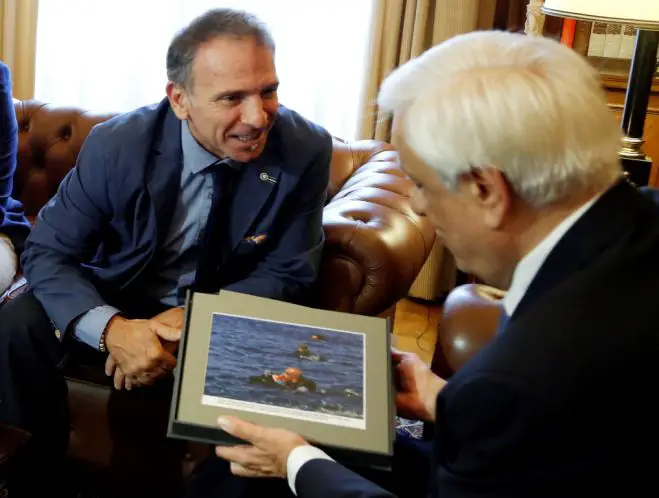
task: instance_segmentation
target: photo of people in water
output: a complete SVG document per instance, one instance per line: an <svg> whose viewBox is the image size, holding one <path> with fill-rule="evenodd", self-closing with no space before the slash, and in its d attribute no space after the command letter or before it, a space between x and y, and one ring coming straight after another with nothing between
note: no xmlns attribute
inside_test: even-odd
<svg viewBox="0 0 659 498"><path fill-rule="evenodd" d="M365 340L363 334L215 313L213 318L207 369L202 404L267 413L349 427L365 428L364 381L364 362Z"/></svg>

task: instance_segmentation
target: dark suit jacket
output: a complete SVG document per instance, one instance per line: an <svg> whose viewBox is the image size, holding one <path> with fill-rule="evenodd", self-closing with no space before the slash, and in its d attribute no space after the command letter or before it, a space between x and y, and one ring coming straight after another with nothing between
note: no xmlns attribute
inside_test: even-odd
<svg viewBox="0 0 659 498"><path fill-rule="evenodd" d="M64 332L76 317L99 305L110 304L135 316L145 307L144 288L157 270L154 256L166 237L180 184L182 159L180 122L165 98L160 104L121 115L95 127L88 136L79 155L77 164L61 183L57 193L41 211L22 258L30 287L58 328ZM259 159L245 165L237 184L228 239L231 251L218 286L231 290L280 300L297 301L316 279L324 239L322 221L332 150L331 135L287 108L281 107L263 153ZM261 244L247 238L264 234L268 237ZM275 181L264 181L263 173Z"/></svg>
<svg viewBox="0 0 659 498"><path fill-rule="evenodd" d="M22 251L25 240L29 233L30 228L29 221L25 218L22 204L11 197L13 186L13 180L16 168L16 159L18 143L18 128L12 96L12 85L10 71L4 63L0 62L0 233L7 235L11 240L18 254Z"/></svg>
<svg viewBox="0 0 659 498"><path fill-rule="evenodd" d="M438 397L431 494L437 498L516 497L648 496L657 494L656 473L656 450L659 439L659 411L656 398L659 376L659 307L656 300L659 281L659 212L655 203L624 181L605 193L579 221L573 226L549 255L503 332L452 377ZM347 471L330 462L313 462L302 468L296 479L300 498L385 496L384 492L354 477L343 480L339 477ZM651 491L638 492L645 485Z"/></svg>

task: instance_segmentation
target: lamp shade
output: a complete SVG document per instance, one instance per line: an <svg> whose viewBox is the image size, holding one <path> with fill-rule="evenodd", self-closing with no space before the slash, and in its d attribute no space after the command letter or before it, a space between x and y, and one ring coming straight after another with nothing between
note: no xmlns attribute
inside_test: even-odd
<svg viewBox="0 0 659 498"><path fill-rule="evenodd" d="M570 18L582 20L629 24L645 29L659 30L659 0L545 0L542 10L545 14L552 16Z"/></svg>

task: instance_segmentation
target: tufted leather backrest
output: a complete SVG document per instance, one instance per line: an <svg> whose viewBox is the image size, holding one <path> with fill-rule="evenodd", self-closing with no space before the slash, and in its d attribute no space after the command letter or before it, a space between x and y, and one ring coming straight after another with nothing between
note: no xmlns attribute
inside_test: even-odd
<svg viewBox="0 0 659 498"><path fill-rule="evenodd" d="M366 176L384 168L388 171L392 171L392 166L397 169L398 156L392 145L384 142L372 140L362 140L354 142L345 142L334 140L332 161L328 191L329 198L333 199L351 177L360 170L358 176L352 179L355 186L362 183Z"/></svg>
<svg viewBox="0 0 659 498"><path fill-rule="evenodd" d="M55 193L59 184L74 165L83 143L93 126L110 118L113 114L95 114L71 107L56 106L36 101L15 101L15 107L19 131L19 140L16 175L14 181L14 196L23 202L27 216L32 220L41 208Z"/></svg>
<svg viewBox="0 0 659 498"><path fill-rule="evenodd" d="M377 141L362 140L350 143L335 143L329 190L332 200L325 208L323 219L327 241L324 264L321 270L319 289L323 294L320 300L330 308L368 314L377 313L384 302L389 306L393 305L397 296L405 295L426 260L435 240L435 232L428 220L413 211L408 198L414 184L398 166L398 156L392 145Z"/></svg>

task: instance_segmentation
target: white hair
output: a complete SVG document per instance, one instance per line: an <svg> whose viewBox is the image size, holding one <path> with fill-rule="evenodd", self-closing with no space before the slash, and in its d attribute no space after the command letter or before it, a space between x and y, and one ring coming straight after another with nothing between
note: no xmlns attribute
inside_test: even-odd
<svg viewBox="0 0 659 498"><path fill-rule="evenodd" d="M431 49L400 67L387 77L380 88L378 103L382 111L394 114L403 140L418 157L437 171L448 188L455 189L459 176L479 167L491 166L500 169L517 194L528 202L538 207L593 188L604 190L622 175L618 153L622 131L607 103L597 71L581 55L551 39L497 31L479 31L457 36Z"/></svg>

